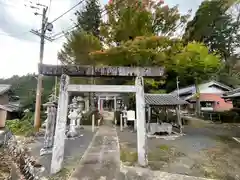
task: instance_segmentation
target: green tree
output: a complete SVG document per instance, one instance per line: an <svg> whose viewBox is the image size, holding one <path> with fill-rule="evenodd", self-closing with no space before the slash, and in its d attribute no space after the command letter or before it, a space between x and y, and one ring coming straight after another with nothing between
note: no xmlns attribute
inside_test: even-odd
<svg viewBox="0 0 240 180"><path fill-rule="evenodd" d="M111 61L113 65L138 66L160 66L165 67L166 72L166 76L174 74L174 83L175 81L175 77L179 76L197 84L200 81L205 80L212 76L220 67L220 59L218 55L214 53L209 53L209 49L204 44L192 42L188 44L185 48L183 42L179 39L174 39L166 37L154 36L146 37L142 37L137 37L133 40L134 41L130 40L117 47L110 48L104 51L99 51L91 53L92 58L96 59L98 61L108 62ZM165 82L163 81L157 81L149 80L145 83L149 86L148 91L160 89Z"/></svg>
<svg viewBox="0 0 240 180"><path fill-rule="evenodd" d="M192 79L195 83L194 82L196 89L196 111L197 115L200 115L200 110L199 91L198 84L202 81L211 78L213 74L217 72L221 65L220 57L218 54L214 53L209 53L209 49L202 43L198 43L192 42L194 43L189 43L182 51L174 56L173 59L172 69L180 76L188 79Z"/></svg>
<svg viewBox="0 0 240 180"><path fill-rule="evenodd" d="M87 32L86 31L76 30L71 33L67 38L67 42L63 44L63 47L58 54L58 58L60 59L63 64L73 64L90 65L94 63L90 57L89 58L89 53L93 51L100 50L101 48L101 43L98 38Z"/></svg>
<svg viewBox="0 0 240 180"><path fill-rule="evenodd" d="M233 0L215 0L213 1L205 1L201 4L194 17L193 20L188 23L184 36L185 41L188 42L195 41L202 42L208 46L211 51L218 51L222 57L222 61L223 65L216 75L216 79L226 84L231 85L235 85L240 83L238 74L236 70L236 67L239 61L239 57L236 55L236 51L240 46L240 9L240 5L239 1Z"/></svg>
<svg viewBox="0 0 240 180"><path fill-rule="evenodd" d="M99 37L99 30L101 19L101 13L100 4L98 0L87 0L86 3L85 7L79 11L76 12L77 18L77 22L80 30L83 30L94 35L94 36Z"/></svg>
<svg viewBox="0 0 240 180"><path fill-rule="evenodd" d="M189 15L181 15L178 9L178 5L170 8L161 1L157 3L152 0L145 0L141 1L137 0L129 0L125 1L113 0L108 4L106 6L107 14L107 21L102 23L101 28L101 35L103 36L104 42L110 46L114 45L115 43L119 44L128 40L139 36L162 35L172 35L176 29L184 25L187 21Z"/></svg>
<svg viewBox="0 0 240 180"><path fill-rule="evenodd" d="M222 55L222 56L226 56L226 44L227 37L225 35L230 33L229 24L230 26L230 16L226 14L227 10L229 9L232 4L227 0L220 0L208 1L209 0L202 2L202 3L197 11L193 20L188 23L185 31L184 38L187 42L195 41L202 42L209 46L212 51L218 50Z"/></svg>
<svg viewBox="0 0 240 180"><path fill-rule="evenodd" d="M66 43L64 43L63 47L58 54L58 58L60 59L63 64L76 64L91 65L96 62L91 61L88 54L92 51L96 50L100 50L102 48L101 43L99 39L99 30L101 19L101 13L100 6L98 0L87 0L85 7L75 13L77 17L77 29L73 31L68 35L66 36L67 40Z"/></svg>

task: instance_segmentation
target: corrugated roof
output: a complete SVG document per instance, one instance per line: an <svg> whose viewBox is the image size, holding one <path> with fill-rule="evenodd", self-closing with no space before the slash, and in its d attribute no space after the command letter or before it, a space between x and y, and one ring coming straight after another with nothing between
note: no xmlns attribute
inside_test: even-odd
<svg viewBox="0 0 240 180"><path fill-rule="evenodd" d="M235 89L231 91L225 93L222 97L225 98L231 98L240 97L240 88L236 88L238 89Z"/></svg>
<svg viewBox="0 0 240 180"><path fill-rule="evenodd" d="M5 111L12 112L16 112L20 110L21 106L19 105L17 105L9 103L10 104L0 105L0 109L7 110Z"/></svg>
<svg viewBox="0 0 240 180"><path fill-rule="evenodd" d="M214 80L210 81L207 81L209 82L199 84L199 87L205 85L211 86L214 85L218 86L230 91L232 90L232 88L228 86ZM180 88L179 91L180 96L182 94L191 93L195 93L196 91L195 85L190 85L192 86L188 86L184 88ZM171 92L171 94L176 94L178 93L177 90L173 90L175 91Z"/></svg>
<svg viewBox="0 0 240 180"><path fill-rule="evenodd" d="M187 104L189 103L181 99L179 99L175 96L171 94L145 94L145 103L149 105L156 105L160 106L169 105L180 105Z"/></svg>
<svg viewBox="0 0 240 180"><path fill-rule="evenodd" d="M196 91L195 85L192 85L184 88L180 88L179 91L180 96L182 94L191 93L195 93ZM172 92L170 93L172 94L176 94L179 92L176 90Z"/></svg>
<svg viewBox="0 0 240 180"><path fill-rule="evenodd" d="M1 95L8 91L11 87L11 85L7 84L0 84L0 95Z"/></svg>

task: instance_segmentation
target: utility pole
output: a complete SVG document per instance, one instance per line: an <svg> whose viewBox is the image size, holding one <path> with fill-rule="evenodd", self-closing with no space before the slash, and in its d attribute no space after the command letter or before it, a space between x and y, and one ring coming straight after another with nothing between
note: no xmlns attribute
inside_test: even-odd
<svg viewBox="0 0 240 180"><path fill-rule="evenodd" d="M42 65L43 62L44 48L45 39L51 40L52 39L45 36L46 30L51 31L52 31L53 27L52 24L48 23L48 19L46 16L48 8L49 7L40 4L36 4L39 6L43 6L42 14L35 13L35 15L41 15L42 17L41 30L39 34L39 32L35 30L31 30L30 32L39 36L40 36L40 52L39 61L39 65ZM38 75L37 82L36 98L35 109L34 126L36 131L38 132L41 125L40 112L41 114L41 103L42 87L42 83L43 75L39 73Z"/></svg>
<svg viewBox="0 0 240 180"><path fill-rule="evenodd" d="M179 104L177 107L178 114L177 112L177 118L179 122L180 128L180 133L182 133L182 128L181 113L181 108ZM180 100L179 89L179 81L180 83L179 78L177 75L176 79L177 91L177 96L178 100Z"/></svg>

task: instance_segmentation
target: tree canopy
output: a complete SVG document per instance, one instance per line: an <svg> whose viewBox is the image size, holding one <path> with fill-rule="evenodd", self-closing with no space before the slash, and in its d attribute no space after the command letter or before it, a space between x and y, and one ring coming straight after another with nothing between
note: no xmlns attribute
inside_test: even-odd
<svg viewBox="0 0 240 180"><path fill-rule="evenodd" d="M176 29L184 25L189 17L189 14L181 15L178 10L178 6L170 7L164 4L164 1L161 0L158 2L151 0L145 0L141 1L137 0L130 0L126 1L112 0L104 7L107 11L106 16L107 16L107 20L103 22L100 27L101 29L101 34L106 44L110 46L124 42L130 39L133 39L138 36L163 35L173 35Z"/></svg>
<svg viewBox="0 0 240 180"><path fill-rule="evenodd" d="M212 1L206 1L202 2L202 3L197 11L193 20L188 23L185 33L183 37L186 42L196 41L201 42L208 46L210 49L210 51L218 51L222 58L222 63L223 65L216 75L217 80L219 80L228 85L234 85L240 84L240 78L237 69L240 60L239 56L240 40L240 2L235 0L216 0Z"/></svg>
<svg viewBox="0 0 240 180"><path fill-rule="evenodd" d="M236 46L236 36L234 41L230 36L230 32L237 32L236 18L233 18L231 8L236 7L236 2L229 0L204 1L197 11L193 20L188 22L191 10L186 14L179 13L178 6L169 7L161 0L157 2L152 0L129 0L125 1L111 0L105 7L103 19L99 25L99 36L94 35L91 30L84 29L78 29L70 34L67 38L67 42L64 44L63 49L59 54L64 63L69 63L94 65L133 66L161 66L166 68L166 78L161 80L151 79L145 81L149 90L163 88L168 92L176 88L176 76L180 76L181 86L187 85L211 78L217 78L224 74L222 69L226 69L226 60L222 58L230 55L233 51L228 50ZM177 31L187 25L183 38L177 35ZM76 14L82 18L84 13L79 12ZM86 12L93 20L95 16ZM235 21L235 29L233 30L233 25Z"/></svg>
<svg viewBox="0 0 240 180"><path fill-rule="evenodd" d="M92 64L95 62L90 61L89 55L90 51L99 50L103 47L99 39L99 31L101 19L101 14L100 5L98 0L87 0L86 5L75 13L77 17L77 28L66 36L67 41L64 43L62 48L58 54L58 58L60 59L62 63L67 64Z"/></svg>

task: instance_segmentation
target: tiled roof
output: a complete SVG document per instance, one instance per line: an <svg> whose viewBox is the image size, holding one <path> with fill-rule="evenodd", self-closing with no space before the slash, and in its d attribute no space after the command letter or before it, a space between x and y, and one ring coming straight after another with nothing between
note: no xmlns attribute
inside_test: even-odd
<svg viewBox="0 0 240 180"><path fill-rule="evenodd" d="M11 85L7 84L0 84L0 95L1 95L8 91L11 87Z"/></svg>
<svg viewBox="0 0 240 180"><path fill-rule="evenodd" d="M167 105L179 105L188 104L187 102L181 99L179 99L175 96L171 94L145 94L145 103L149 105L157 105L161 106L162 104L162 106Z"/></svg>

